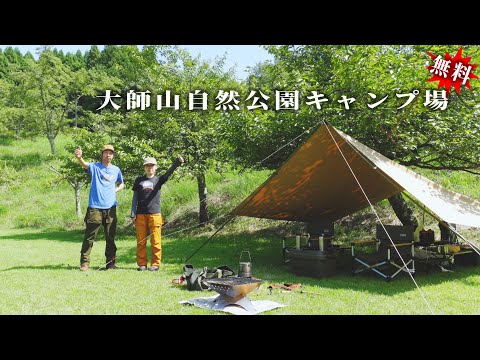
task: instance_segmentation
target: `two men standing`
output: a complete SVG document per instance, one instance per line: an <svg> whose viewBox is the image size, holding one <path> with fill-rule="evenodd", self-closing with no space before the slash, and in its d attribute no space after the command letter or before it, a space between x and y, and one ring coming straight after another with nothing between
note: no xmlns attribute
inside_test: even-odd
<svg viewBox="0 0 480 360"><path fill-rule="evenodd" d="M106 269L117 269L115 262L116 251L115 238L117 222L116 205L116 193L122 190L125 186L121 170L111 163L115 153L114 147L110 145L104 145L101 150L101 162L88 163L82 158L83 153L80 147L75 150L75 156L80 165L85 169L90 176L91 180L88 206L85 218L85 232L81 250L80 265L80 271L88 271L91 251L99 229L103 225L106 241L105 255L106 259ZM150 271L158 271L161 264L162 251L161 244L161 228L163 224L160 205L160 198L161 188L178 166L185 161L179 155L168 170L162 176L156 176L157 162L155 158L148 157L143 161L145 175L137 177L132 188L133 193L131 217L136 228L137 242L137 263L139 272L146 270L148 259L146 251L146 241L149 234L152 246L152 255Z"/></svg>

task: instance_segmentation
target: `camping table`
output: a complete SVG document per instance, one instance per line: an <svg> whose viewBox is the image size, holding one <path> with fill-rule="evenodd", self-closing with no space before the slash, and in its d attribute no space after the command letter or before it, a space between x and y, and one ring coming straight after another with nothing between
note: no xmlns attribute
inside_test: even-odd
<svg viewBox="0 0 480 360"><path fill-rule="evenodd" d="M382 277L387 281L389 281L401 272L414 273L415 270L414 265L414 242L399 243L393 244L383 244L386 246L387 252L386 258L373 264L369 264L367 260L359 258L355 253L355 246L362 246L375 245L378 253L380 241L374 240L364 240L362 241L355 241L351 243L351 249L353 261L352 262L352 274L354 275L367 270L371 270ZM392 255L396 254L394 247L398 247L411 246L410 254L410 258L406 259L404 264L401 262L396 261ZM389 275L383 269L379 269L385 265L393 266L396 270L393 274ZM356 267L356 263L361 265ZM408 268L410 264L412 268Z"/></svg>

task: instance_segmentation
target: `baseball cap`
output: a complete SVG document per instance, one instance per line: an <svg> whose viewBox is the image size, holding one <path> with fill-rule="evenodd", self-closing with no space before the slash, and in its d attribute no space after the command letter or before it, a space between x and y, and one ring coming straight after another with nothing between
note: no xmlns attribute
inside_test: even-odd
<svg viewBox="0 0 480 360"><path fill-rule="evenodd" d="M112 145L106 144L108 145L104 145L102 148L102 154L103 152L103 151L108 150L112 150L110 151L115 152L114 147Z"/></svg>
<svg viewBox="0 0 480 360"><path fill-rule="evenodd" d="M144 161L143 165L150 164L158 165L157 164L157 162L155 158L153 157L146 157L144 160Z"/></svg>

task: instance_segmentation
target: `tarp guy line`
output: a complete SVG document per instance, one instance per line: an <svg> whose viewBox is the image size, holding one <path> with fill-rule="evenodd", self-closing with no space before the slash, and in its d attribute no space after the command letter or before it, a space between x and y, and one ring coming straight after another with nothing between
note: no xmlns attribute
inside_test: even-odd
<svg viewBox="0 0 480 360"><path fill-rule="evenodd" d="M331 133L327 123L324 121L325 126L333 140L349 169L352 174L369 204L371 208L388 237L401 260L407 270L408 268L405 262L387 231L384 226L379 216L374 207L357 178L337 143L335 139ZM435 314L429 304L420 288L416 282L413 276L410 271L408 273L418 290L432 315L436 315Z"/></svg>

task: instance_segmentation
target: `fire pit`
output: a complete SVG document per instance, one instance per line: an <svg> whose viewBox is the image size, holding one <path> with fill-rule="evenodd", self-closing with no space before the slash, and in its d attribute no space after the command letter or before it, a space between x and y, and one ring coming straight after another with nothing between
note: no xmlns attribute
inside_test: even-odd
<svg viewBox="0 0 480 360"><path fill-rule="evenodd" d="M214 309L220 310L227 306L238 306L243 308L248 311L256 311L253 305L246 295L261 285L262 281L263 280L238 277L227 277L225 278L220 278L204 280L203 283L209 287L209 289L216 291L220 295L213 301L215 302Z"/></svg>

